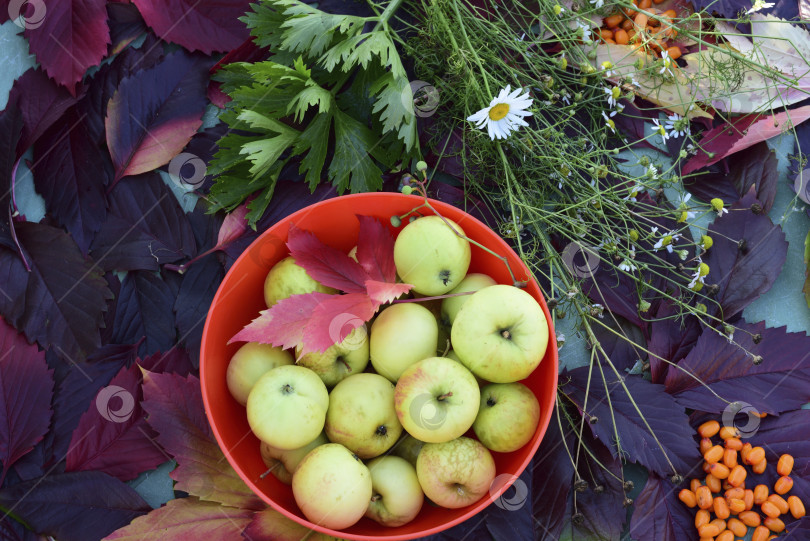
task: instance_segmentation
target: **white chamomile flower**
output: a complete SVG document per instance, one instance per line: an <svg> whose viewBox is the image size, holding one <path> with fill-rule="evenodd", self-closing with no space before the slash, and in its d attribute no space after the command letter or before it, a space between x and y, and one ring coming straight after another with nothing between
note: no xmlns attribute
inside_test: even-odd
<svg viewBox="0 0 810 541"><path fill-rule="evenodd" d="M476 123L476 127L481 128L486 126L491 139L504 139L520 126L528 126L527 122L522 118L533 114L526 110L532 105L528 92L521 94L524 90L520 88L512 91L509 84L505 89L501 90L497 97L493 98L489 106L468 117L467 120Z"/></svg>
<svg viewBox="0 0 810 541"><path fill-rule="evenodd" d="M577 21L577 26L582 32L582 38L583 42L588 43L592 41L591 36L591 29L590 25L582 23L581 21Z"/></svg>
<svg viewBox="0 0 810 541"><path fill-rule="evenodd" d="M599 317L597 318L602 319L604 318L604 314L603 314L605 307L601 304L597 303L591 305L590 310L591 315L594 316Z"/></svg>
<svg viewBox="0 0 810 541"><path fill-rule="evenodd" d="M590 0L590 3L597 9L601 8L604 4L604 0Z"/></svg>
<svg viewBox="0 0 810 541"><path fill-rule="evenodd" d="M627 272L635 271L638 267L634 264L635 252L635 248L632 246L630 252L627 258L626 258L619 264L618 268Z"/></svg>
<svg viewBox="0 0 810 541"><path fill-rule="evenodd" d="M672 63L672 59L666 50L663 50L661 54L662 67L658 74L662 74L666 73L671 76L675 75L671 70Z"/></svg>
<svg viewBox="0 0 810 541"><path fill-rule="evenodd" d="M607 97L607 100L610 107L614 107L617 105L618 101L617 101L621 95L621 91L619 87L614 86L612 87L604 87L603 90Z"/></svg>
<svg viewBox="0 0 810 541"><path fill-rule="evenodd" d="M680 198L678 209L681 212L677 220L678 223L682 223L695 217L695 212L688 210L687 202L691 199L692 194L688 192Z"/></svg>
<svg viewBox="0 0 810 541"><path fill-rule="evenodd" d="M679 137L691 134L690 133L689 121L676 113L667 117L668 119L665 125L665 129L669 131L670 137Z"/></svg>
<svg viewBox="0 0 810 541"><path fill-rule="evenodd" d="M645 188L645 186L639 183L635 183L629 192L627 196L621 199L630 201L637 202L637 198L639 194L643 192ZM655 231L652 232L655 233Z"/></svg>
<svg viewBox="0 0 810 541"><path fill-rule="evenodd" d="M774 2L765 2L761 0L754 0L753 5L746 13L749 14L760 11L760 10L773 7L775 5Z"/></svg>
<svg viewBox="0 0 810 541"><path fill-rule="evenodd" d="M661 136L662 141L665 145L667 139L669 138L669 134L667 132L666 128L662 125L660 125L658 119L653 119L653 123L652 130Z"/></svg>
<svg viewBox="0 0 810 541"><path fill-rule="evenodd" d="M616 132L615 127L615 123L603 110L602 115L606 122L607 127L615 134ZM609 116L614 116L615 114L615 110L614 112Z"/></svg>
<svg viewBox="0 0 810 541"><path fill-rule="evenodd" d="M614 64L610 61L605 61L601 63L601 69L606 77L611 77L616 74L615 73L614 68Z"/></svg>
<svg viewBox="0 0 810 541"><path fill-rule="evenodd" d="M653 180L658 180L659 178L659 173L657 167L651 164L649 164L646 171L644 175Z"/></svg>
<svg viewBox="0 0 810 541"><path fill-rule="evenodd" d="M681 235L671 231L663 236L657 241L653 247L656 252L662 248L666 248L668 253L673 253L673 242L681 238Z"/></svg>
<svg viewBox="0 0 810 541"><path fill-rule="evenodd" d="M687 144L686 149L687 153L691 155L696 155L697 153L697 148L692 143L688 143L690 144Z"/></svg>
<svg viewBox="0 0 810 541"><path fill-rule="evenodd" d="M568 91L564 91L560 96L560 98L566 105L570 105L570 99L571 95Z"/></svg>

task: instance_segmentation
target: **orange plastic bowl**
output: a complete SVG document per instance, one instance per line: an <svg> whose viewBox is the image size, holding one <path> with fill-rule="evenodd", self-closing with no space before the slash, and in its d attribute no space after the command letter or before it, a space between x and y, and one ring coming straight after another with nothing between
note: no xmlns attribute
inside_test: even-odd
<svg viewBox="0 0 810 541"><path fill-rule="evenodd" d="M507 479L475 504L459 509L446 509L425 504L416 519L401 527L387 528L365 518L350 528L338 532L307 521L297 506L290 487L279 482L271 475L260 477L266 468L259 454L260 441L250 432L245 409L231 397L226 384L226 370L230 359L241 344L228 344L228 340L265 308L263 297L263 284L270 267L289 254L285 244L290 223L313 232L322 242L348 252L355 245L359 227L356 215L374 216L390 227L390 216L403 214L421 203L421 198L397 193L370 193L339 197L323 201L296 212L272 226L247 248L225 276L210 307L202 338L200 370L203 398L207 416L220 446L231 465L250 488L275 510L306 527L340 538L358 540L407 540L435 534L467 520L501 496L526 467L536 452L549 423L556 396L558 361L556 343L549 312L540 290L527 268L506 242L479 220L451 205L431 200L431 204L443 215L460 224L468 236L507 258L518 279L529 281L527 291L540 303L548 320L550 341L544 359L536 370L523 382L535 393L541 406L541 418L533 438L523 448L511 453L493 453L499 479ZM500 283L512 283L503 261L473 245L470 271L487 273Z"/></svg>

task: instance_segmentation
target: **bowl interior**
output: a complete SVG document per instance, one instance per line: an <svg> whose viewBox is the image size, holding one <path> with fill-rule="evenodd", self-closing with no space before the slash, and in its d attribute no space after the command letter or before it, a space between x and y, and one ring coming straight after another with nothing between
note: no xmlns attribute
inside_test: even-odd
<svg viewBox="0 0 810 541"><path fill-rule="evenodd" d="M395 193L373 193L352 195L326 200L301 210L280 221L262 234L237 260L224 278L210 308L203 333L200 368L203 397L207 416L217 439L228 460L248 486L270 505L287 516L308 527L340 538L365 540L376 539L402 540L431 535L468 519L497 498L511 483L504 484L499 490L467 507L453 510L436 507L426 502L417 518L409 524L395 528L387 528L365 518L349 529L334 531L308 522L296 505L290 487L277 481L274 476L259 477L266 469L259 452L259 442L248 426L245 409L231 397L226 384L226 371L230 358L242 343L227 344L229 339L266 308L263 298L263 284L269 268L289 254L285 244L290 223L314 233L324 243L348 252L355 244L359 228L356 214L377 217L395 234L398 230L390 226L389 216L402 214L419 205L422 198ZM456 207L437 201L430 202L444 216L457 222L470 238L507 257L517 279L530 281L526 290L541 304L549 324L550 341L544 358L539 367L523 382L536 394L541 406L541 419L532 440L519 450L511 453L493 453L498 473L518 476L528 464L537 449L549 423L556 394L558 362L555 338L548 309L539 288L527 268L510 247L484 224ZM500 283L512 283L503 261L473 245L470 272L484 272Z"/></svg>

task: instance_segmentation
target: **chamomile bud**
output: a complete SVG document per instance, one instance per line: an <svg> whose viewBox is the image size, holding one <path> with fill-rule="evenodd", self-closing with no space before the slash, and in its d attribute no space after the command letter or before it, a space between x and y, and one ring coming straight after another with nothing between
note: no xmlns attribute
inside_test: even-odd
<svg viewBox="0 0 810 541"><path fill-rule="evenodd" d="M637 242L639 238L639 234L637 230L632 228L629 232L629 236L632 242Z"/></svg>
<svg viewBox="0 0 810 541"><path fill-rule="evenodd" d="M709 265L705 263L701 263L699 267L699 276L705 276L709 274L710 270L710 269Z"/></svg>
<svg viewBox="0 0 810 541"><path fill-rule="evenodd" d="M721 217L723 214L728 212L728 210L724 208L724 203L722 199L718 198L713 198L710 202L712 207Z"/></svg>
<svg viewBox="0 0 810 541"><path fill-rule="evenodd" d="M696 311L700 313L705 313L707 310L707 308L705 304L701 303L697 303L695 306Z"/></svg>
<svg viewBox="0 0 810 541"><path fill-rule="evenodd" d="M641 299L639 302L638 307L640 312L646 312L650 309L651 305L651 303L645 300Z"/></svg>
<svg viewBox="0 0 810 541"><path fill-rule="evenodd" d="M701 246L703 250L707 250L711 248L713 245L713 238L707 235L703 235L701 238Z"/></svg>
<svg viewBox="0 0 810 541"><path fill-rule="evenodd" d="M428 167L425 161L424 161L421 160L416 163L416 169L419 171L423 171L427 170L427 166Z"/></svg>

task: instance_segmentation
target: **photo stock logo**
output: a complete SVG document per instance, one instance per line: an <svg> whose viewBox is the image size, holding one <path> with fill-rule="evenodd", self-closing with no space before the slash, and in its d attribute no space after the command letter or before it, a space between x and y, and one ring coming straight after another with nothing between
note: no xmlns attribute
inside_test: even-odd
<svg viewBox="0 0 810 541"><path fill-rule="evenodd" d="M439 91L432 84L420 80L410 81L410 95L403 93L403 103L407 109L413 108L414 115L421 118L426 118L432 116L438 108L440 95Z"/></svg>
<svg viewBox="0 0 810 541"><path fill-rule="evenodd" d="M507 474L502 474L495 477L490 487L489 493L491 499L496 506L507 511L516 511L522 508L528 499L528 488L525 482L515 475ZM504 486L509 487L504 490Z"/></svg>
<svg viewBox="0 0 810 541"><path fill-rule="evenodd" d="M124 388L114 385L110 385L101 389L96 398L96 407L101 416L108 421L119 423L127 422L131 417L134 411L135 405L135 400L132 394Z"/></svg>
<svg viewBox="0 0 810 541"><path fill-rule="evenodd" d="M446 413L444 409L437 407L436 398L432 395L428 393L424 393L415 397L411 403L409 413L415 425L428 430L437 430L444 424Z"/></svg>
<svg viewBox="0 0 810 541"><path fill-rule="evenodd" d="M340 344L342 349L347 352L356 350L363 346L367 339L367 330L364 320L350 313L341 313L332 319L328 329L330 340L335 344Z"/></svg>
<svg viewBox="0 0 810 541"><path fill-rule="evenodd" d="M810 167L801 171L796 177L794 181L794 189L798 197L806 204L810 204Z"/></svg>
<svg viewBox="0 0 810 541"><path fill-rule="evenodd" d="M206 176L206 165L204 161L195 154L184 152L174 157L170 162L168 168L168 172L172 181L178 186L185 190L201 188Z"/></svg>
<svg viewBox="0 0 810 541"><path fill-rule="evenodd" d="M565 266L573 276L580 278L586 278L590 277L595 273L599 266L601 259L596 249L590 246L581 244L577 242L570 242L564 249L562 253L562 259Z"/></svg>
<svg viewBox="0 0 810 541"><path fill-rule="evenodd" d="M8 5L8 14L10 19L18 26L28 30L32 30L41 26L44 22L47 9L44 0L11 0Z"/></svg>
<svg viewBox="0 0 810 541"><path fill-rule="evenodd" d="M761 422L761 418L759 412L752 405L745 402L736 401L729 404L724 410L722 416L722 420L723 426L735 428L742 438L749 438L755 435L759 428Z"/></svg>

